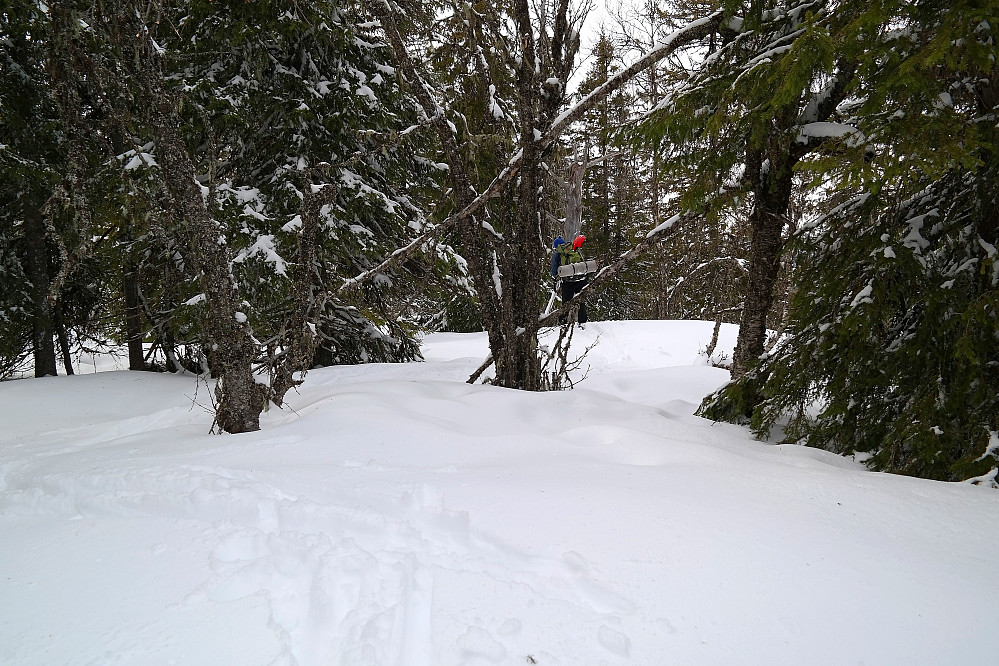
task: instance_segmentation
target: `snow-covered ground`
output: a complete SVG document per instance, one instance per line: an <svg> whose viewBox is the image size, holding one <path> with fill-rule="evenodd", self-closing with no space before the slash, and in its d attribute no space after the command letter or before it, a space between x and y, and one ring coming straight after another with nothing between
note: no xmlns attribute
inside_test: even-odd
<svg viewBox="0 0 999 666"><path fill-rule="evenodd" d="M413 666L540 664L548 666L701 664L886 665L994 663L999 610L999 493L984 488L870 473L852 461L816 450L756 442L741 428L691 416L699 400L727 378L697 353L710 339L710 322L608 322L591 324L576 337L579 346L600 339L587 358L590 376L573 391L533 394L463 383L487 352L483 335L433 335L425 341L426 364L339 367L313 371L288 410L266 413L261 432L235 436L210 436L209 391L192 377L110 372L0 383L0 665L70 664L250 666L267 664ZM731 351L735 331L725 328L721 345Z"/></svg>

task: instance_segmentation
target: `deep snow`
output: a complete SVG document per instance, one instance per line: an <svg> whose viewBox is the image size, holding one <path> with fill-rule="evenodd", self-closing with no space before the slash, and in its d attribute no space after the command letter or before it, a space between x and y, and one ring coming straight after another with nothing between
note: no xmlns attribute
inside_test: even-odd
<svg viewBox="0 0 999 666"><path fill-rule="evenodd" d="M209 391L192 377L109 372L0 383L0 664L371 665L382 666L660 664L968 664L994 661L994 628L999 625L999 493L983 488L871 473L850 460L816 450L754 441L742 428L692 417L697 402L727 378L697 353L710 339L710 322L603 322L576 334L579 347L600 338L586 359L590 376L570 392L530 394L463 382L486 354L483 335L437 334L424 341L426 363L339 367L313 371L288 410L265 413L262 432L233 436L210 436ZM735 331L726 327L720 347L731 350Z"/></svg>

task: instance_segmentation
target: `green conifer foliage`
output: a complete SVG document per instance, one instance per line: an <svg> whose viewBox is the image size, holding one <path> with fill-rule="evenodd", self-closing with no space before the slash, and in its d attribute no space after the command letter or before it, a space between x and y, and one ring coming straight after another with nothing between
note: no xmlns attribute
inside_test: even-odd
<svg viewBox="0 0 999 666"><path fill-rule="evenodd" d="M419 198L436 179L436 168L420 156L421 148L402 132L416 122L396 78L391 53L360 10L326 2L303 2L290 9L282 3L194 2L178 4L175 22L180 32L162 31L164 44L177 50L175 83L183 89L190 150L214 197L215 212L233 233L229 241L250 318L260 341L278 341L291 304L289 275L296 258L303 198L328 186L337 192L320 210L317 264L311 268L328 290L376 264L383 255L404 244L425 224ZM324 364L414 359L419 352L404 321L413 322L414 274L426 278L453 262L446 247L379 279L354 303L316 296L320 351L316 360ZM424 285L432 292L435 278Z"/></svg>
<svg viewBox="0 0 999 666"><path fill-rule="evenodd" d="M301 215L307 197L329 198L318 207L317 252L307 268L315 277L309 316L321 340L315 361L325 364L418 358L412 327L463 285L453 251L441 244L378 277L373 283L338 299L330 295L345 279L357 275L425 229L425 197L434 190L439 168L421 156L425 150L412 131L416 115L395 74L392 51L383 44L376 24L360 8L309 0L297 3L181 0L147 4L116 1L58 4L63 28L55 41L47 39L54 11L35 1L15 2L3 10L3 80L0 90L3 206L0 212L16 231L4 234L3 274L13 277L3 303L3 352L12 359L25 344L32 294L27 282L20 220L47 201L57 235L49 234L52 274L71 264L59 282L65 318L83 310L66 300L85 286L101 306L102 330L87 332L105 341L123 340L123 286L126 276L137 286L144 337L164 354L167 369L204 370L202 287L176 218L164 199L163 173L149 119L149 87L141 84L141 65L131 54L131 41L152 40L167 93L175 100L184 141L212 219L220 226L245 315L264 357L281 353L293 311L292 277L299 266ZM116 16L135 17L136 30L123 34Z"/></svg>
<svg viewBox="0 0 999 666"><path fill-rule="evenodd" d="M999 99L994 40L995 10L973 3L916 2L881 5L864 12L845 30L866 49L858 56L859 94L847 111L864 140L812 164L832 176L841 193L850 189L862 192L801 231L796 240L800 271L788 335L753 375L766 398L754 413L754 426L763 434L780 424L787 439L846 453L864 453L871 468L948 480L982 477L996 467L995 445L999 421L999 265L997 261L999 184L996 119ZM736 400L742 387L734 383L725 390Z"/></svg>
<svg viewBox="0 0 999 666"><path fill-rule="evenodd" d="M73 132L56 100L69 93L76 97L78 107L92 114L93 108L83 90L52 89L51 16L43 5L34 1L16 0L6 4L0 14L0 285L0 378L16 374L26 356L34 354L36 375L57 374L53 337L57 338L65 370L71 373L70 352L99 333L103 311L101 302L108 285L105 274L95 264L92 247L103 238L92 233L86 216L77 215L73 203L85 199L90 183L80 176L97 163L92 151L74 152L67 150L67 136ZM89 137L92 144L101 137Z"/></svg>
<svg viewBox="0 0 999 666"><path fill-rule="evenodd" d="M622 89L603 99L585 114L573 139L576 154L566 157L585 164L582 198L582 232L587 238L583 250L587 258L597 259L601 266L609 265L634 244L636 238L650 229L650 216L643 204L646 183L642 171L643 155L638 154L629 147L622 147L619 138L622 128L636 117L636 99L630 90ZM648 284L644 276L648 266L639 260L628 265L611 284L604 288L588 304L591 319L627 319L639 315L639 305ZM577 91L583 97L607 81L621 69L621 59L611 39L606 34L601 34L591 53L592 63Z"/></svg>

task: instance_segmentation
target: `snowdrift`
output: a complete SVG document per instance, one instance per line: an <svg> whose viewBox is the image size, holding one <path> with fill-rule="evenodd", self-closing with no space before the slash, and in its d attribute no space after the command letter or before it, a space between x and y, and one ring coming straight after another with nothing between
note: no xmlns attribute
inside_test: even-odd
<svg viewBox="0 0 999 666"><path fill-rule="evenodd" d="M0 663L21 665L88 664L472 666L494 664L592 665L603 664L958 664L988 661L999 616L999 494L982 488L870 473L853 461L820 451L754 441L744 429L692 416L701 398L728 378L699 354L710 338L710 322L607 322L591 324L574 339L579 350L597 341L584 363L589 375L571 392L530 394L463 382L487 353L483 335L433 334L424 341L425 363L339 367L314 371L286 410L265 413L262 432L233 436L210 436L209 390L192 377L110 372L0 383ZM731 353L735 330L725 327L720 346Z"/></svg>

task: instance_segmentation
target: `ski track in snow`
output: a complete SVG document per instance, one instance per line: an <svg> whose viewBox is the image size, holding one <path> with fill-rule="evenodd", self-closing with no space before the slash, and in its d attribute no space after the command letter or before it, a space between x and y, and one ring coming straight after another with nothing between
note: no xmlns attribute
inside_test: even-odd
<svg viewBox="0 0 999 666"><path fill-rule="evenodd" d="M227 602L258 594L266 595L270 609L270 624L282 649L277 662L305 666L336 663L434 665L431 616L435 577L442 572L480 575L604 619L634 612L634 603L590 580L578 561L528 554L476 529L465 515L445 510L441 491L427 484L403 489L382 511L358 495L356 505L328 504L286 494L280 488L281 479L265 480L255 473L218 466L182 466L168 473L161 467L142 468L141 459L123 458L120 464L84 470L73 469L73 453L101 440L79 428L76 442L0 466L0 516L52 516L73 519L100 518L185 517L205 524L208 580L187 596L187 603ZM473 625L455 642L463 655L476 663L501 662L508 655L500 634ZM116 444L166 420L155 417L128 419L111 429L105 444ZM612 653L626 656L628 638L602 625L597 640ZM506 624L507 634L518 633Z"/></svg>
<svg viewBox="0 0 999 666"><path fill-rule="evenodd" d="M0 619L0 664L143 664L159 663L303 666L475 666L529 663L560 665L787 663L942 663L941 655L970 655L953 636L971 631L984 643L995 621L994 584L982 574L995 564L995 496L964 486L869 474L852 461L822 451L754 442L738 427L693 418L696 401L725 378L696 354L711 332L710 321L588 325L583 343L604 338L587 360L596 368L575 391L526 395L462 382L481 361L482 338L441 334L424 364L341 367L312 372L288 410L265 413L263 432L221 438L206 434L211 417L193 405L194 379L123 373L19 382L0 387L4 426L0 433L0 518L15 537L0 553L0 564L11 563L4 586L20 604ZM90 594L129 604L128 610L91 608ZM50 613L79 625L60 638L47 619ZM64 538L90 560L60 551ZM47 658L50 645L69 658Z"/></svg>

